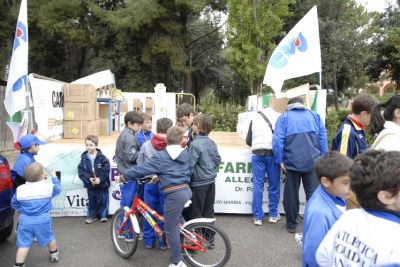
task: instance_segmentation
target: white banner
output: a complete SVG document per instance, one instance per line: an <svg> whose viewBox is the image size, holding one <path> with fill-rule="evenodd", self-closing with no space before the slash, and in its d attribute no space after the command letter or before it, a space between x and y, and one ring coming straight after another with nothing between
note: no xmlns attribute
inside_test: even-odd
<svg viewBox="0 0 400 267"><path fill-rule="evenodd" d="M50 143L42 146L40 151L36 158L38 162L42 163L48 174L52 168L61 172L61 177L62 191L60 195L53 199L53 205L52 216L86 216L88 200L87 192L78 176L77 167L80 161L81 154L85 151L84 140L81 144L77 143L70 143L58 144ZM216 179L216 191L215 204L214 208L216 213L230 213L251 214L252 190L251 157L251 153L250 149L232 149L220 148L219 151L222 158L222 162L218 170L218 175ZM113 214L120 206L120 190L119 186L115 181L117 176L119 176L115 163L112 159L115 151L115 146L99 147L109 159L111 164L111 171L110 175L111 185L109 189L109 214ZM263 206L264 211L268 213L268 202L267 183L265 183ZM300 193L300 213L304 213L305 201L305 195L301 186ZM279 207L279 212L284 213L282 201L284 181L285 177L281 177L281 197Z"/></svg>
<svg viewBox="0 0 400 267"><path fill-rule="evenodd" d="M251 214L252 194L253 186L252 182L251 161L251 149L233 149L219 148L219 152L223 161L219 167L218 175L216 179L216 193L214 209L216 213L234 213ZM263 200L263 208L264 212L268 212L268 186L267 179L266 177ZM278 209L280 213L284 213L283 204L282 206L284 182L286 177L282 175L281 178L281 184L280 201ZM300 201L300 213L303 214L305 206L305 194L302 186L299 193Z"/></svg>
<svg viewBox="0 0 400 267"><path fill-rule="evenodd" d="M32 95L34 107L35 120L37 124L38 131L37 134L41 139L46 141L59 139L63 137L63 88L62 88L65 83L45 79L35 78L33 74L29 74L29 79L31 86Z"/></svg>

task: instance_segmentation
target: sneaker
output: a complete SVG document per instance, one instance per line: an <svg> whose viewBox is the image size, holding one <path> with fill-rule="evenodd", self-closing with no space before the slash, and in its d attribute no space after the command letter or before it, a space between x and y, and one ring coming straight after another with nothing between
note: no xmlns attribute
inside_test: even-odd
<svg viewBox="0 0 400 267"><path fill-rule="evenodd" d="M254 224L258 226L261 226L263 224L262 220L260 220L254 219Z"/></svg>
<svg viewBox="0 0 400 267"><path fill-rule="evenodd" d="M58 251L54 253L51 253L49 257L50 262L58 262L60 260L60 256Z"/></svg>
<svg viewBox="0 0 400 267"><path fill-rule="evenodd" d="M295 240L302 248L302 233L296 233L295 236Z"/></svg>
<svg viewBox="0 0 400 267"><path fill-rule="evenodd" d="M277 221L281 219L280 215L278 212L277 216L269 217L269 223L276 223Z"/></svg>
<svg viewBox="0 0 400 267"><path fill-rule="evenodd" d="M164 251L167 250L168 250L168 246L164 245L160 245L160 250Z"/></svg>
<svg viewBox="0 0 400 267"><path fill-rule="evenodd" d="M153 249L153 245L148 244L144 244L145 248L148 249Z"/></svg>
<svg viewBox="0 0 400 267"><path fill-rule="evenodd" d="M107 222L109 220L105 217L103 218L101 218L100 221L103 222Z"/></svg>
<svg viewBox="0 0 400 267"><path fill-rule="evenodd" d="M287 231L290 233L295 233L296 231L296 229L295 228L291 228L287 227Z"/></svg>
<svg viewBox="0 0 400 267"><path fill-rule="evenodd" d="M176 264L171 263L167 266L170 267L187 267L187 265L182 261L180 261L180 262Z"/></svg>
<svg viewBox="0 0 400 267"><path fill-rule="evenodd" d="M144 233L142 232L140 232L139 235L138 239L141 240L143 240Z"/></svg>
<svg viewBox="0 0 400 267"><path fill-rule="evenodd" d="M125 237L125 242L129 243L134 242L134 238Z"/></svg>
<svg viewBox="0 0 400 267"><path fill-rule="evenodd" d="M95 221L91 218L87 218L85 221L86 224L91 224Z"/></svg>

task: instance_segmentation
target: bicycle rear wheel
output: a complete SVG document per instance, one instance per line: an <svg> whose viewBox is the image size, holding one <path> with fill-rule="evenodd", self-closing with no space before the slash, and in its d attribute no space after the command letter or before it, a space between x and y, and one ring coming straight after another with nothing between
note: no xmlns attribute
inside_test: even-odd
<svg viewBox="0 0 400 267"><path fill-rule="evenodd" d="M206 223L200 222L187 225L184 229L194 234L189 238L181 233L182 255L184 260L188 263L194 266L209 267L220 267L225 265L229 260L231 253L231 244L229 239L225 232L224 232L213 223ZM200 243L206 249L203 251L193 250L189 248L185 248L185 246L193 246L194 244L193 239Z"/></svg>
<svg viewBox="0 0 400 267"><path fill-rule="evenodd" d="M112 220L111 227L111 233L113 246L116 253L123 258L128 258L132 256L135 252L137 248L138 244L138 235L136 235L131 227L127 227L120 233L118 233L121 223L125 217L125 211L122 207L114 213ZM131 219L128 217L129 223L128 225L132 225Z"/></svg>

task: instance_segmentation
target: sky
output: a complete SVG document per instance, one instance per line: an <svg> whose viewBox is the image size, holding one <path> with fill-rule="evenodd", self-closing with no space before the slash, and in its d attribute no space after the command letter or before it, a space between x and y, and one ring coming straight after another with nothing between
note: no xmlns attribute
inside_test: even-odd
<svg viewBox="0 0 400 267"><path fill-rule="evenodd" d="M396 4L396 0L355 0L365 6L367 10L371 12L374 11L383 12L387 6L388 7L391 4Z"/></svg>

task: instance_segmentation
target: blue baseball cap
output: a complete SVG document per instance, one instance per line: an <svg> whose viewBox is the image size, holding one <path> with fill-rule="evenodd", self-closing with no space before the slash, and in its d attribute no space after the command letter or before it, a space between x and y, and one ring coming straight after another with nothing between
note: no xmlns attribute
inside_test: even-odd
<svg viewBox="0 0 400 267"><path fill-rule="evenodd" d="M46 142L39 140L35 135L31 134L27 134L27 135L22 136L20 140L19 139L19 143L22 149L28 149L34 145L41 145L46 144Z"/></svg>

